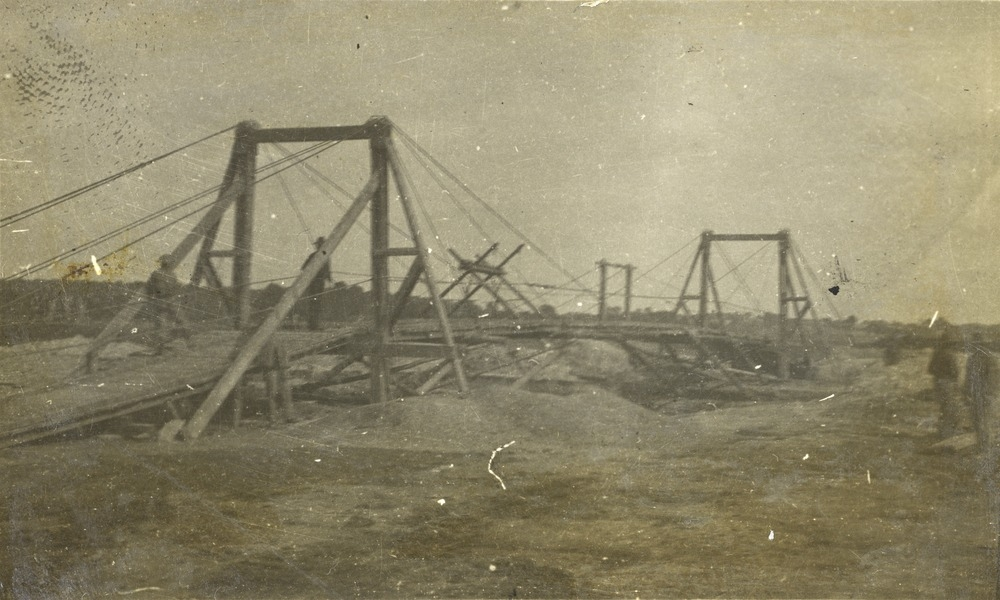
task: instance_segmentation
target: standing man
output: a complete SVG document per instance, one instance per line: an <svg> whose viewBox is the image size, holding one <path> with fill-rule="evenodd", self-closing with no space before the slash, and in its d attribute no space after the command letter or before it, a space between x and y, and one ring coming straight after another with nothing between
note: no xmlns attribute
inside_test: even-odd
<svg viewBox="0 0 1000 600"><path fill-rule="evenodd" d="M958 395L959 366L955 353L956 334L953 327L946 324L934 346L927 372L933 377L935 398L940 405L939 435L943 438L949 438L957 434L960 428L960 402Z"/></svg>
<svg viewBox="0 0 1000 600"><path fill-rule="evenodd" d="M183 300L183 289L173 271L176 263L170 254L161 256L158 260L159 268L152 273L145 286L145 294L149 302L149 313L156 329L154 333L155 354L160 355L176 331L183 337L188 340L191 336L186 320L181 312Z"/></svg>
<svg viewBox="0 0 1000 600"><path fill-rule="evenodd" d="M992 443L992 403L997 390L997 367L996 362L990 351L983 346L981 336L975 333L968 347L968 353L964 386L965 395L971 406L974 426L977 438L977 447L980 453L986 454L990 451Z"/></svg>
<svg viewBox="0 0 1000 600"><path fill-rule="evenodd" d="M322 302L321 296L324 291L326 282L331 281L331 273L328 259L327 259L320 270L307 287L303 299L306 303L308 328L312 331L320 330ZM319 251L325 240L323 237L319 237L314 243L316 250L314 250L303 264L303 268Z"/></svg>

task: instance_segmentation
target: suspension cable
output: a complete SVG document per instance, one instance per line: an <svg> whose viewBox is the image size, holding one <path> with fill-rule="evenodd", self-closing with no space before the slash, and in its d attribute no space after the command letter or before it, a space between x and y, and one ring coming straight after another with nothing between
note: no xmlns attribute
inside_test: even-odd
<svg viewBox="0 0 1000 600"><path fill-rule="evenodd" d="M438 231L429 213L417 194L416 187L413 183L412 179L405 165L400 160L397 166L405 181L408 188L413 196L414 201L423 215L434 238L439 245L443 243ZM417 222L412 225L418 227ZM449 261L445 260L446 264Z"/></svg>
<svg viewBox="0 0 1000 600"><path fill-rule="evenodd" d="M12 225L50 208L73 199L79 196L170 156L217 136L232 130L236 126L231 126L171 151L128 168L124 170L47 201L5 217L0 218L0 228Z"/></svg>
<svg viewBox="0 0 1000 600"><path fill-rule="evenodd" d="M423 155L447 176L463 189L466 193L526 243L560 272L569 277L574 277L563 266L529 238L487 202L480 197L455 175L448 170L443 164L431 155L410 136L393 122L394 128L403 138L407 140Z"/></svg>
<svg viewBox="0 0 1000 600"><path fill-rule="evenodd" d="M430 167L427 161L420 160L420 156L416 153L416 148L412 145L407 137L401 138L405 145L417 159L417 161L434 180L437 185L442 189L444 193L459 210L464 214L466 218L482 237L484 240L488 240L492 237L480 224L474 217L470 211L453 195L441 179Z"/></svg>
<svg viewBox="0 0 1000 600"><path fill-rule="evenodd" d="M405 136L402 140L406 148L410 150L411 154L430 176L454 205L463 213L469 222L477 231L481 235L483 240L490 240L491 236L474 217L470 211L454 196L441 179L430 167L427 161L422 160L414 147L410 143ZM522 279L526 279L516 266L511 266L512 270ZM535 296L536 301L540 299L536 291L532 290L532 292Z"/></svg>
<svg viewBox="0 0 1000 600"><path fill-rule="evenodd" d="M491 236L479 223L472 214L447 188L444 183L430 167L426 161L421 160L418 151L431 160L435 160L418 146L415 141L402 131L404 145L409 149L418 162L434 180L456 207L464 214L466 218L485 240L489 240ZM511 268L521 280L527 279L516 265ZM532 289L536 302L540 302L543 296L536 291ZM455 176L450 177L471 194L471 190L467 189ZM440 164L434 161L443 172L448 173ZM530 241L522 238L531 245Z"/></svg>
<svg viewBox="0 0 1000 600"><path fill-rule="evenodd" d="M633 286L638 281L679 254L696 241L700 239L700 235L693 238L677 250L658 262L632 279ZM610 296L618 295L624 291L625 285L610 294Z"/></svg>
<svg viewBox="0 0 1000 600"><path fill-rule="evenodd" d="M279 175L278 180L284 194L285 198L295 214L299 222L302 227L302 231L308 235L310 240L315 239L315 236L305 219L301 211L293 198L290 190L283 176Z"/></svg>
<svg viewBox="0 0 1000 600"><path fill-rule="evenodd" d="M717 283L735 271L744 264L768 247L768 244L766 244L760 248L756 251L737 264L724 274L715 280Z"/></svg>
<svg viewBox="0 0 1000 600"><path fill-rule="evenodd" d="M736 276L738 282L742 287L746 293L747 297L758 312L764 311L755 295L738 269L738 266L734 266L733 263L724 247L720 245L719 250L724 260L731 269L727 274L732 273ZM750 256L752 257L764 249L762 248ZM742 262L747 262L748 258ZM716 282L720 281L717 278Z"/></svg>
<svg viewBox="0 0 1000 600"><path fill-rule="evenodd" d="M400 131L405 145L452 202L465 216L470 223L480 234L484 240L488 240L492 237L476 219L470 210L454 196L440 178L430 167L429 162L433 161L436 166L472 196L483 203L473 192L418 145L413 138ZM543 250L529 240L508 222L495 213L497 217L525 242L534 247L551 262ZM541 302L545 294L531 289L535 302ZM510 269L523 281L527 279L515 264ZM557 265L562 273L572 278L570 274ZM424 155L428 160L421 160L420 154ZM487 209L492 210L487 204Z"/></svg>
<svg viewBox="0 0 1000 600"><path fill-rule="evenodd" d="M818 293L819 291L824 298L826 296L821 293L824 287L819 281L818 278L805 257L796 243L792 241L792 249L796 259L800 261L805 270L809 273ZM829 306L835 317L839 320L843 318L836 306L832 301L828 301L827 305Z"/></svg>
<svg viewBox="0 0 1000 600"><path fill-rule="evenodd" d="M116 237L130 230L146 224L173 211L188 205L219 191L222 186L217 185L166 207L112 231L59 254L40 263L1 279L3 281L24 277L44 269L58 262ZM154 234L174 226L180 221L209 208L214 204L210 203L186 214L147 234L120 247L115 250L96 259L98 263ZM319 143L299 153L307 158L317 155L332 146L328 143ZM282 163L288 162L289 158L284 158L257 169L256 174ZM256 180L259 183L297 164L293 163ZM92 267L92 263L87 263L77 268L66 276L75 276Z"/></svg>
<svg viewBox="0 0 1000 600"><path fill-rule="evenodd" d="M313 166L303 161L298 164L311 174L336 190L349 199L353 199L352 194ZM401 235L408 240L410 239L410 233L391 222L389 224L391 229ZM446 260L440 253L436 255L432 253L431 256L450 267L451 263ZM310 182L322 192L326 193L313 179L306 177ZM345 209L344 205L334 197L331 197L340 209ZM283 154L289 151L279 144L274 144ZM369 227L362 223L360 225L366 234L370 233ZM398 261L401 257L392 257Z"/></svg>

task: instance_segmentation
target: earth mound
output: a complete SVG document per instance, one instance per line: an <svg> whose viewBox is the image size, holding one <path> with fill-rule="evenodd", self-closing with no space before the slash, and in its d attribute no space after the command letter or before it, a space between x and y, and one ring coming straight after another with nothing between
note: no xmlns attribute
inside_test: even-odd
<svg viewBox="0 0 1000 600"><path fill-rule="evenodd" d="M481 450L484 446L497 447L512 440L543 446L623 448L646 444L661 444L679 427L676 423L661 415L626 400L609 391L595 387L568 395L543 394L497 386L483 386L465 395L447 394L407 398L377 405L332 407L329 413L297 428L300 434L319 441L406 448L462 450Z"/></svg>

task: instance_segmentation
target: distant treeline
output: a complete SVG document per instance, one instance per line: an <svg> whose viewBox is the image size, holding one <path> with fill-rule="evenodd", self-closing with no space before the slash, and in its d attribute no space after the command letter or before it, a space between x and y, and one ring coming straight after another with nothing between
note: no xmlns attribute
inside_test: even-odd
<svg viewBox="0 0 1000 600"><path fill-rule="evenodd" d="M0 281L0 343L7 344L80 335L90 337L97 335L117 312L142 293L144 283L79 280L22 280ZM905 323L881 321L859 321L853 316L838 320L823 319L818 323L807 317L802 330L810 337L822 337L829 345L928 347L937 337L941 323ZM337 281L319 296L322 321L330 324L355 320L371 311L371 293L360 286ZM189 321L211 328L230 328L229 291L202 287L187 287L184 301L184 313ZM776 314L755 315L729 313L722 322L713 314L706 321L706 325L735 335L752 338L774 339L778 318ZM273 284L250 291L252 310L260 320L279 300L287 288ZM466 301L455 314L455 318L472 317L509 317L483 293L479 302ZM645 310L632 313L631 320L695 326L698 319L692 316L675 316L668 310ZM1000 325L961 325L964 338L979 334L988 345L1000 348ZM412 296L401 318L433 317L432 305L426 297ZM537 317L594 320L593 314L559 312L551 305L541 304ZM307 306L301 300L283 325L289 328L305 327ZM613 307L609 307L608 318L614 320L623 316ZM460 296L456 292L455 299L444 301L451 308Z"/></svg>
<svg viewBox="0 0 1000 600"><path fill-rule="evenodd" d="M0 282L0 343L7 344L80 335L90 337L97 335L117 312L141 294L144 286L142 282L119 282L40 280L16 280ZM228 328L232 324L229 291L202 287L186 287L183 313L189 321L209 327ZM371 310L370 292L358 286L338 282L318 296L322 320L329 323L351 321ZM265 288L251 290L250 299L253 312L260 318L279 301L287 288L272 284ZM412 296L401 318L431 317L433 313L428 299ZM307 308L304 301L300 301L283 326L297 328L305 322ZM463 303L455 317L479 316L485 309L474 301Z"/></svg>

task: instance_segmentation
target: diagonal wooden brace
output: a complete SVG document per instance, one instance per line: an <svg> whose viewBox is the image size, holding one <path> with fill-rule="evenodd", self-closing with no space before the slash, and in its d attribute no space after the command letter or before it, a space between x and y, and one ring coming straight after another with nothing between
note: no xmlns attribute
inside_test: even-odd
<svg viewBox="0 0 1000 600"><path fill-rule="evenodd" d="M287 290L266 319L249 338L202 404L180 432L185 439L197 439L249 367L302 295L306 288L348 233L373 197L378 182L373 177L366 185L341 220L326 238L324 242L303 268L293 285Z"/></svg>

